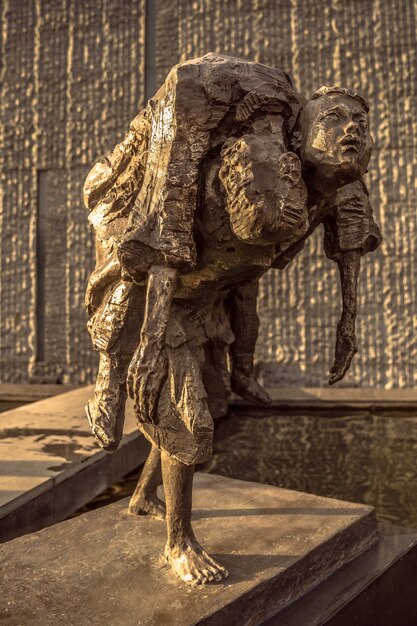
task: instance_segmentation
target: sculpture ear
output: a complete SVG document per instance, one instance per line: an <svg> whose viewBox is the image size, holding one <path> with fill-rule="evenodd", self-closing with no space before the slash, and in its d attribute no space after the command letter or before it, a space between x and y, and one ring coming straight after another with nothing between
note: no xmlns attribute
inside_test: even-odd
<svg viewBox="0 0 417 626"><path fill-rule="evenodd" d="M280 177L285 178L292 184L295 185L298 183L301 177L302 171L301 163L297 155L292 152L289 152L284 154L280 157L279 162L278 172Z"/></svg>

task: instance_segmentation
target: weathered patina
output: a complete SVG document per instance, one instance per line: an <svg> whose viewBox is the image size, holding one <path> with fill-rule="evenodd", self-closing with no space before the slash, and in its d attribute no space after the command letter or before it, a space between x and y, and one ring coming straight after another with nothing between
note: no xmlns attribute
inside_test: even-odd
<svg viewBox="0 0 417 626"><path fill-rule="evenodd" d="M200 583L225 578L227 571L204 552L191 527L192 483L195 464L209 460L212 450L213 419L226 414L231 389L250 401L268 403L269 397L253 376L253 357L259 324L256 309L258 279L270 268L284 269L318 225L323 223L325 253L339 265L343 303L337 330L335 359L329 383L333 384L343 378L357 349L355 329L358 272L362 255L378 247L381 238L373 217L367 190L363 179L373 146L368 123L368 105L360 95L339 87L321 87L308 101L295 91L289 76L279 69L220 55L209 55L174 66L159 91L132 123L124 140L91 170L85 184L85 200L96 235L97 264L89 282L86 297L91 338L101 357L95 392L86 409L93 432L102 448L115 450L121 438L127 393L134 399L138 425L153 447L130 505L130 512L167 518L168 538L165 554L176 573L187 583ZM167 507L156 497L156 488L163 481Z"/></svg>

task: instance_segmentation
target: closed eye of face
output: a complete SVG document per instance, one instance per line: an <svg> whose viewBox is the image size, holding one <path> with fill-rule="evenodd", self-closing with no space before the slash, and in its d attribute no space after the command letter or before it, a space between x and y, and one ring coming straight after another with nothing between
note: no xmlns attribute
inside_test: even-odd
<svg viewBox="0 0 417 626"><path fill-rule="evenodd" d="M353 115L352 119L361 126L363 127L367 127L368 123L368 117L361 113L358 113Z"/></svg>
<svg viewBox="0 0 417 626"><path fill-rule="evenodd" d="M322 121L330 119L331 120L341 120L349 116L349 112L347 108L342 105L338 105L326 110L319 116L319 120Z"/></svg>

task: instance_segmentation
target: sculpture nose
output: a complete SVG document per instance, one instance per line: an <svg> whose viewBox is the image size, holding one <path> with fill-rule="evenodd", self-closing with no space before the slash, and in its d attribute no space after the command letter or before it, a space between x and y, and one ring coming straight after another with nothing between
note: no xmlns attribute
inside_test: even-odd
<svg viewBox="0 0 417 626"><path fill-rule="evenodd" d="M358 124L351 119L350 119L345 126L345 133L353 135L354 134L358 135L359 133L359 128Z"/></svg>

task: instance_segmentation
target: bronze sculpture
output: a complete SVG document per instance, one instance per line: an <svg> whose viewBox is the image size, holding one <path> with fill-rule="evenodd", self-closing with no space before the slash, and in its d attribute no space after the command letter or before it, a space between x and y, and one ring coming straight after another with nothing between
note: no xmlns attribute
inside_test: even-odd
<svg viewBox="0 0 417 626"><path fill-rule="evenodd" d="M85 199L96 234L97 263L88 285L85 303L90 314L89 331L100 358L95 394L85 408L94 434L102 448L115 450L121 438L127 392L134 399L138 425L153 447L129 506L131 512L165 518L165 507L155 493L162 481L165 490L168 537L165 555L174 570L187 583L202 583L227 577L226 570L207 555L195 538L191 525L193 467L211 457L213 418L226 414L230 389L251 401L268 403L269 397L253 376L253 356L258 329L256 310L257 287L260 276L272 267L282 270L301 249L304 241L320 223L325 226L325 253L339 265L343 303L330 384L343 378L357 349L355 330L357 280L361 255L378 247L381 235L373 219L366 187L362 180L372 151L366 102L357 94L342 88L320 88L308 102L296 92L288 75L278 69L225 56L212 54L174 66L159 91L132 123L124 140L91 170L85 184Z"/></svg>

